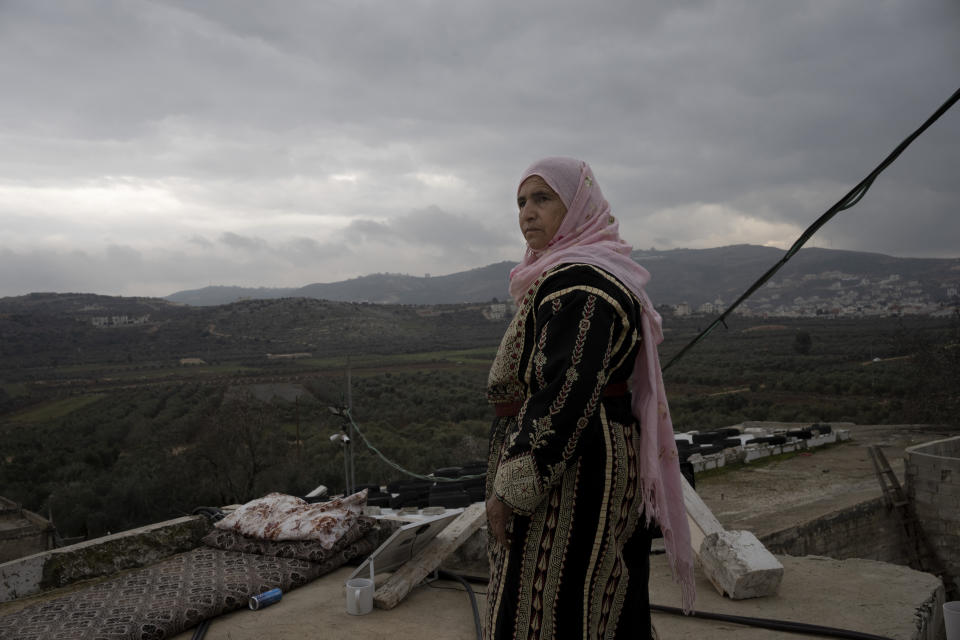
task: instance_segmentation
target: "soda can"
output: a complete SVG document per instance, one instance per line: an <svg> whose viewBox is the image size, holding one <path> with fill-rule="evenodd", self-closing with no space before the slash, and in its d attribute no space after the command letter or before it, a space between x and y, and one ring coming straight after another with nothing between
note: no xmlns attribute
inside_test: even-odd
<svg viewBox="0 0 960 640"><path fill-rule="evenodd" d="M252 610L258 610L280 601L282 597L282 590L279 588L274 588L259 594L249 597L249 608Z"/></svg>

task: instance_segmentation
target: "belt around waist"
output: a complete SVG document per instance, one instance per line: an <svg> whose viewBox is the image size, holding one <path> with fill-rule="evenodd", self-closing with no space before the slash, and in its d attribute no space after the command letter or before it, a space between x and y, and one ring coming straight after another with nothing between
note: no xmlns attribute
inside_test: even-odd
<svg viewBox="0 0 960 640"><path fill-rule="evenodd" d="M494 404L495 415L498 417L510 417L518 415L523 405L523 401L513 401L515 402L497 403ZM605 387L602 393L603 397L615 397L628 395L630 392L627 382L611 383Z"/></svg>

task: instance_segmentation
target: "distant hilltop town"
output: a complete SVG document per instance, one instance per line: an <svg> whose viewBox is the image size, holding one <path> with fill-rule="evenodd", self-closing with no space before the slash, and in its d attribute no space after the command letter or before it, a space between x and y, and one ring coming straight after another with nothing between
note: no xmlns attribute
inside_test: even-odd
<svg viewBox="0 0 960 640"><path fill-rule="evenodd" d="M134 317L124 314L119 315L101 316L95 316L89 319L92 325L100 328L147 324L151 318L149 314Z"/></svg>
<svg viewBox="0 0 960 640"><path fill-rule="evenodd" d="M735 310L733 314L751 317L857 317L903 315L950 316L956 314L960 308L960 287L953 285L943 287L939 295L931 295L918 280L905 280L898 274L892 274L880 279L873 279L840 271L827 271L817 274L806 274L799 277L773 279ZM675 315L680 316L717 314L725 311L726 305L720 297L714 301L702 303L695 308L685 302L671 306ZM802 291L807 295L796 295Z"/></svg>

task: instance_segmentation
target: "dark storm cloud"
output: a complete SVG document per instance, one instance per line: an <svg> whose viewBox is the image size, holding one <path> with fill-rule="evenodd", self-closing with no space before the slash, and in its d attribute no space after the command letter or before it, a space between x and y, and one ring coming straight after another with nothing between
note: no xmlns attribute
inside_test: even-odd
<svg viewBox="0 0 960 640"><path fill-rule="evenodd" d="M219 241L230 248L250 252L262 251L268 248L268 244L265 240L261 238L245 236L230 232L225 232L219 237Z"/></svg>
<svg viewBox="0 0 960 640"><path fill-rule="evenodd" d="M469 248L484 249L510 242L511 238L507 233L493 232L476 221L469 218L448 213L437 207L431 207L407 213L384 222L362 219L351 222L346 231L347 235L388 245L400 243L465 249Z"/></svg>
<svg viewBox="0 0 960 640"><path fill-rule="evenodd" d="M351 257L351 252L346 244L338 242L326 242L322 243L312 238L300 237L283 242L276 250L278 254L291 263L308 267L322 267L328 261L332 259L342 259Z"/></svg>
<svg viewBox="0 0 960 640"><path fill-rule="evenodd" d="M513 199L516 178L526 165L542 155L578 155L590 161L629 241L638 246L698 246L745 241L785 245L859 180L958 87L960 7L954 0L843 2L839 0L640 2L473 2L418 1L410 3L208 1L66 3L40 0L6 0L0 8L0 223L0 260L30 276L0 287L0 294L68 286L98 291L134 293L185 282L297 286L313 280L309 268L335 279L377 270L443 273L519 256ZM863 202L825 227L813 240L823 246L919 256L957 255L960 148L960 110L954 109L924 135L879 180ZM130 280L104 266L114 259L125 262ZM113 256L120 246L139 253Z"/></svg>
<svg viewBox="0 0 960 640"><path fill-rule="evenodd" d="M208 239L202 236L198 235L193 235L185 239L187 242L203 249L211 249L215 244Z"/></svg>

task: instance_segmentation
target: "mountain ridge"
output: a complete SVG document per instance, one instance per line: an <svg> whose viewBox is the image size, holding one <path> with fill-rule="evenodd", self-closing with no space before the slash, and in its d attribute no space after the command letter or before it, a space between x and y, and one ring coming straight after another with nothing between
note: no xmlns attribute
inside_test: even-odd
<svg viewBox="0 0 960 640"><path fill-rule="evenodd" d="M486 302L506 299L509 272L515 263L507 261L441 276L423 277L400 274L372 274L338 282L309 284L299 288L239 287L214 286L177 292L165 297L168 301L195 306L219 305L245 299L272 299L286 297L305 297L347 302L426 305ZM705 249L637 250L630 255L653 274L647 291L657 304L675 305L685 303L696 306L719 299L730 303L786 254L784 250L771 247L743 244ZM819 248L804 248L774 276L774 281L803 280L804 276L829 272L842 273L847 280L870 281L897 275L905 282L915 282L924 295L934 301L950 297L947 290L960 284L960 258L900 258L883 254ZM797 296L810 296L815 286L797 288Z"/></svg>

